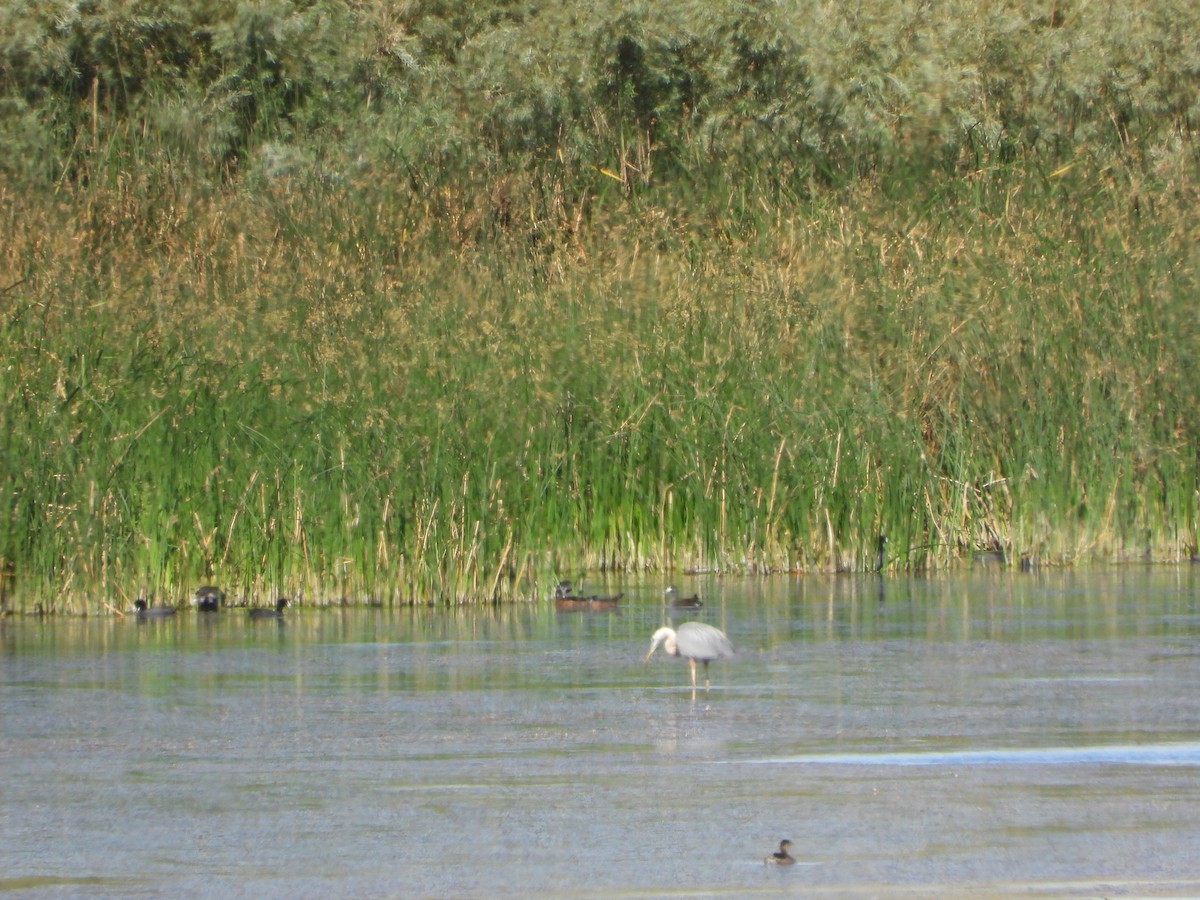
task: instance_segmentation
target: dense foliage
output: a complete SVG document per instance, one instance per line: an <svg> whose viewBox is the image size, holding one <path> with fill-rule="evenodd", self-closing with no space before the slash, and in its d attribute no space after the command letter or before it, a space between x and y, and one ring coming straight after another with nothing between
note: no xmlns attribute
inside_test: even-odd
<svg viewBox="0 0 1200 900"><path fill-rule="evenodd" d="M1200 122L1200 45L1190 4L1168 0L1123 4L658 2L602 10L576 3L38 2L0 6L0 352L1 592L18 603L92 610L146 590L177 599L198 579L217 579L243 595L284 589L308 599L468 600L533 596L579 568L686 567L740 571L866 567L880 533L890 536L890 567L931 568L982 547L1044 563L1149 555L1172 560L1197 540L1197 126Z"/></svg>

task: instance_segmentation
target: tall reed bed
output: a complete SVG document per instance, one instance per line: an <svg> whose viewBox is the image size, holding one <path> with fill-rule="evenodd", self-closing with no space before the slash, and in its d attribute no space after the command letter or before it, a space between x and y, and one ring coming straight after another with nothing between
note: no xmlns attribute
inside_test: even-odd
<svg viewBox="0 0 1200 900"><path fill-rule="evenodd" d="M441 603L540 597L554 578L593 569L834 570L870 567L878 534L889 536L890 568L934 569L982 547L1053 563L1132 557L1175 558L1197 533L1196 251L1196 150L1185 95L1188 47L1156 44L1179 12L1158 4L1159 20L1118 35L1086 13L1050 8L1043 20L963 7L959 21L932 21L917 9L825 8L808 24L747 4L742 19L681 4L572 30L569 15L392 20L386 60L416 53L425 65L403 77L337 56L332 36L311 61L326 88L383 78L346 113L261 79L254 84L297 113L271 120L265 99L236 135L228 121L189 148L145 104L198 97L197 69L105 106L103 70L70 101L26 96L23 117L74 109L84 127L65 145L48 130L23 133L48 148L49 167L7 168L1 185L0 308L0 475L7 513L0 523L1 583L8 605L94 612L144 592L175 601L201 580L219 580L236 599L285 592L303 599ZM1090 82L1067 36L1128 64ZM547 48L567 38L588 49L582 70L555 71ZM994 66L949 78L965 47L978 45ZM1015 77L1032 44L1056 63L1029 80ZM1133 64L1153 46L1163 67L1142 71Z"/></svg>

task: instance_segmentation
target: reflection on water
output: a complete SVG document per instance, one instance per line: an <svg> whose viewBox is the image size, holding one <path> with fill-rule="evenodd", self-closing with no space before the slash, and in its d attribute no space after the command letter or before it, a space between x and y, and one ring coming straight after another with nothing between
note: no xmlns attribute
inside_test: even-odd
<svg viewBox="0 0 1200 900"><path fill-rule="evenodd" d="M85 896L574 896L785 893L916 894L990 884L995 891L1100 894L1105 885L1143 894L1196 892L1200 745L1200 573L1195 567L1017 575L992 571L942 581L855 577L693 582L706 601L701 611L665 611L660 582L612 584L627 595L619 613L558 614L552 608L287 610L284 622L250 622L240 610L205 617L189 610L162 621L9 619L0 622L0 744L6 768L0 823L0 890ZM729 634L738 655L712 666L713 689L692 702L687 667L680 659L640 661L658 624L705 620ZM761 861L786 836L800 865L780 870Z"/></svg>

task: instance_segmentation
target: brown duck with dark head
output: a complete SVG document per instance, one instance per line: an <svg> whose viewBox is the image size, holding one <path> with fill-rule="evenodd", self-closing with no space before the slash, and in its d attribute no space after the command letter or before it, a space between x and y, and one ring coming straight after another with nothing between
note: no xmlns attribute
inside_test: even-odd
<svg viewBox="0 0 1200 900"><path fill-rule="evenodd" d="M789 852L792 841L785 839L780 842L779 849L771 855L764 858L764 863L770 865L792 865L796 862Z"/></svg>
<svg viewBox="0 0 1200 900"><path fill-rule="evenodd" d="M697 593L689 597L681 597L674 586L669 586L664 592L668 604L671 608L692 609L702 608L703 604Z"/></svg>

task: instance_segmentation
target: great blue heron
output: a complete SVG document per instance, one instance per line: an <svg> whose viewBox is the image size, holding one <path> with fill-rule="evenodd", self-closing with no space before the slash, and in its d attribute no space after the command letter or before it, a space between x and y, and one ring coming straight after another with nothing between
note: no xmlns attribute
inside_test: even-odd
<svg viewBox="0 0 1200 900"><path fill-rule="evenodd" d="M693 693L697 685L696 662L704 662L706 691L709 687L708 668L709 661L732 656L734 652L731 642L723 632L709 625L698 622L688 622L681 625L677 631L668 627L659 628L652 636L652 643L643 663L648 662L661 641L666 653L687 658L690 666Z"/></svg>
<svg viewBox="0 0 1200 900"><path fill-rule="evenodd" d="M792 843L790 840L785 839L780 842L779 849L771 855L764 858L764 863L771 865L793 865L795 861L788 851Z"/></svg>
<svg viewBox="0 0 1200 900"><path fill-rule="evenodd" d="M212 585L203 585L196 589L193 602L201 612L216 612L224 601L225 595L221 589Z"/></svg>
<svg viewBox="0 0 1200 900"><path fill-rule="evenodd" d="M664 592L669 606L673 608L701 608L703 604L698 595L694 594L690 597L681 597L674 586L668 586Z"/></svg>
<svg viewBox="0 0 1200 900"><path fill-rule="evenodd" d="M167 606L149 607L144 599L138 598L134 604L137 611L136 614L139 619L168 617L176 614L176 609L172 606Z"/></svg>
<svg viewBox="0 0 1200 900"><path fill-rule="evenodd" d="M277 599L274 609L262 608L254 608L249 610L249 617L252 619L283 619L282 612L284 608L290 602L284 596Z"/></svg>
<svg viewBox="0 0 1200 900"><path fill-rule="evenodd" d="M884 570L886 563L886 547L888 543L888 539L886 535L880 534L877 540L877 552L873 571L879 573Z"/></svg>

